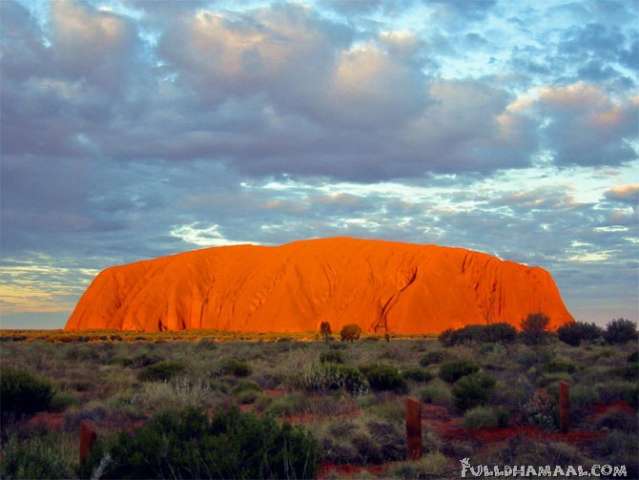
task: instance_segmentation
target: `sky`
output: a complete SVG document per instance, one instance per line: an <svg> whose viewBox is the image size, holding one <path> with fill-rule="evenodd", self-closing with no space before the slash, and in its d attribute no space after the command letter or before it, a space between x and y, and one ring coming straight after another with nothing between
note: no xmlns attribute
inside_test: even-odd
<svg viewBox="0 0 639 480"><path fill-rule="evenodd" d="M309 0L300 2L91 0L1 0L0 7L1 209L0 326L4 328L61 328L90 280L106 266L198 248L237 243L279 244L306 237L353 236L466 247L550 270L574 318L604 324L617 316L639 320L639 2L607 0L558 1L462 0Z"/></svg>

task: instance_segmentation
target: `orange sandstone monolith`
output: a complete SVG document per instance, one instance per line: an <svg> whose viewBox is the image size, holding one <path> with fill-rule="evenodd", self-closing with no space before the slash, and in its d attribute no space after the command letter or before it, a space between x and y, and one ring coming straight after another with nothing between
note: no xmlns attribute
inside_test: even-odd
<svg viewBox="0 0 639 480"><path fill-rule="evenodd" d="M329 321L332 331L338 331L346 324L357 323L364 332L381 334L428 334L472 324L507 322L518 327L522 319L532 312L541 312L550 317L553 329L572 319L551 276L546 270L500 259L491 255L459 248L348 238L327 238L299 241L279 246L241 245L209 248L107 268L98 275L83 295L66 325L65 330L94 330L98 329L152 331L192 329L211 329L247 332L319 332L321 321Z"/></svg>

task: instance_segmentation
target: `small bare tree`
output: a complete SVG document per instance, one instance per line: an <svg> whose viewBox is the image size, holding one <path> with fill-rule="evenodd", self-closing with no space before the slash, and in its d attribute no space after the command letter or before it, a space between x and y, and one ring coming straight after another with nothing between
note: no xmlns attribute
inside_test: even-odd
<svg viewBox="0 0 639 480"><path fill-rule="evenodd" d="M330 338L331 340L332 331L330 323L326 321L322 321L320 325L320 332L325 342L329 342Z"/></svg>

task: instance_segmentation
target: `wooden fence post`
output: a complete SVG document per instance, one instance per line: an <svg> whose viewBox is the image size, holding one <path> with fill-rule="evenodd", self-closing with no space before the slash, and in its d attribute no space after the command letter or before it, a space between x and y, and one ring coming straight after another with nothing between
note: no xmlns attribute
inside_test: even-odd
<svg viewBox="0 0 639 480"><path fill-rule="evenodd" d="M415 399L407 398L406 401L406 424L407 446L407 455L409 460L418 460L422 455L422 446L421 403Z"/></svg>
<svg viewBox="0 0 639 480"><path fill-rule="evenodd" d="M85 420L80 423L80 447L79 449L80 463L83 463L88 457L97 439L97 434L95 430L91 424Z"/></svg>

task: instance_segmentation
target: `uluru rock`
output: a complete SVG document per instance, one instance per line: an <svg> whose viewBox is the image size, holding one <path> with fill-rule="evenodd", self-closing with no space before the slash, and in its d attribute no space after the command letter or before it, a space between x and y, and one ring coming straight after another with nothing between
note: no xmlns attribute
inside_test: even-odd
<svg viewBox="0 0 639 480"><path fill-rule="evenodd" d="M83 295L66 325L65 330L89 330L104 329L153 331L195 329L210 329L250 332L302 332L317 331L322 321L329 321L334 332L346 324L357 323L365 332L392 333L436 333L470 324L507 322L517 326L529 313L540 312L550 316L552 329L572 320L550 274L543 269L502 260L490 255L460 248L347 238L330 238L299 241L279 246L238 245L203 249L107 268L98 275Z"/></svg>

